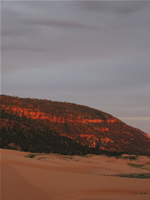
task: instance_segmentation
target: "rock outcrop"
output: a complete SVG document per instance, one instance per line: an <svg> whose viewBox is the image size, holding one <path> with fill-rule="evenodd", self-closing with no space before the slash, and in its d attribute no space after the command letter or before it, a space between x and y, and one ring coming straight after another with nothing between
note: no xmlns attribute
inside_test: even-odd
<svg viewBox="0 0 150 200"><path fill-rule="evenodd" d="M26 98L21 98L1 95L1 107L2 117L0 121L1 128L5 128L6 130L15 129L16 130L19 123L22 118L25 124L27 119L29 124L30 122L33 128L35 122L40 125L38 129L45 129L53 131L59 135L70 139L84 146L88 146L90 148L95 148L101 151L115 152L135 154L150 154L150 137L145 133L140 130L127 125L118 119L107 113L94 109L84 106L64 102L55 102L46 100L42 100ZM25 127L22 121L20 125ZM11 116L16 116L14 121L13 117ZM14 146L14 141L12 145L8 146Z"/></svg>

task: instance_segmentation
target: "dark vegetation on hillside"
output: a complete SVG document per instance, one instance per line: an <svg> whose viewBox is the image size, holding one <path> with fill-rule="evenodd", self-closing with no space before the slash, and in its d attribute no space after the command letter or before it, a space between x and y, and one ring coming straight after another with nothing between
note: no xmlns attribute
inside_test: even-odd
<svg viewBox="0 0 150 200"><path fill-rule="evenodd" d="M6 113L5 112L4 110L1 110L1 119L10 121L10 126L1 128L0 135L1 141L0 148L19 150L27 152L40 153L59 153L65 155L76 155L97 154L119 155L116 151L111 154L108 152L103 152L98 149L94 148L89 148L88 146L84 146L76 142L69 138L62 136L61 136L57 133L51 130L39 123L34 120L28 119L25 117L20 117ZM13 126L11 126L12 122L14 122Z"/></svg>
<svg viewBox="0 0 150 200"><path fill-rule="evenodd" d="M66 137L60 135L44 126L38 123L34 120L28 119L24 117L20 117L13 115L5 113L3 109L2 111L2 116L1 114L2 119L9 120L11 124L11 122L15 122L13 126L4 127L1 129L0 136L2 140L1 141L1 148L9 149L13 149L25 151L42 153L42 152L47 153L52 153L50 152L56 153L74 155L76 154L81 155L85 155L92 152L92 151L89 147L85 146L83 146L72 140Z"/></svg>
<svg viewBox="0 0 150 200"><path fill-rule="evenodd" d="M42 100L26 98L21 98L1 95L1 111L0 128L1 148L16 149L24 151L34 152L57 153L75 155L85 155L89 153L116 155L120 155L123 153L133 154L150 155L150 140L148 135L139 130L132 127L128 126L113 116L98 110L87 107L69 103L55 102L47 100Z"/></svg>

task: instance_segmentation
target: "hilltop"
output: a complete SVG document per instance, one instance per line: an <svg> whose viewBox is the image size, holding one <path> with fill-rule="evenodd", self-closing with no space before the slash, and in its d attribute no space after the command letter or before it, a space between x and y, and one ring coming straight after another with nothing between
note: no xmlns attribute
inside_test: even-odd
<svg viewBox="0 0 150 200"><path fill-rule="evenodd" d="M150 155L150 137L145 133L140 130L127 125L120 120L109 114L92 108L71 103L61 102L56 102L48 100L44 100L28 98L21 98L3 95L0 96L1 104L1 117L0 121L1 129L1 148L16 149L24 151L37 152L50 152L66 154L79 154L98 153L96 154L105 153L116 153L120 154L124 153L133 154Z"/></svg>

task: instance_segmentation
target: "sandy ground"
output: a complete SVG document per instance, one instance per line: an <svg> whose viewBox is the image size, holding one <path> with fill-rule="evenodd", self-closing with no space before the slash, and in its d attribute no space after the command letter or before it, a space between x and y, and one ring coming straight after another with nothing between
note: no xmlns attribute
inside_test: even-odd
<svg viewBox="0 0 150 200"><path fill-rule="evenodd" d="M138 157L137 160L133 160L121 158L117 159L114 157L101 156L89 155L84 157L80 156L64 156L56 154L38 154L33 158L27 157L30 153L1 149L1 200L128 200L150 200L150 179L127 178L112 176L118 174L141 173L150 173L150 157L142 156Z"/></svg>

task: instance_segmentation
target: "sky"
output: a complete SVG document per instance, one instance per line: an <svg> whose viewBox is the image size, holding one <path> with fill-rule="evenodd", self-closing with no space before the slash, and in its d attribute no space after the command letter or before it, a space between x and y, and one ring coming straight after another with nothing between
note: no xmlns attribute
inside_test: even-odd
<svg viewBox="0 0 150 200"><path fill-rule="evenodd" d="M138 128L150 135L150 33L150 1L49 1L9 1L3 0L1 3L1 93L15 96L36 98L70 102L89 106L113 115L129 125Z"/></svg>

